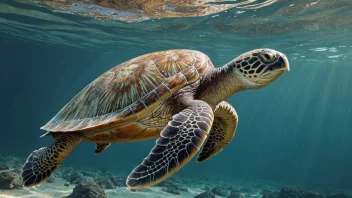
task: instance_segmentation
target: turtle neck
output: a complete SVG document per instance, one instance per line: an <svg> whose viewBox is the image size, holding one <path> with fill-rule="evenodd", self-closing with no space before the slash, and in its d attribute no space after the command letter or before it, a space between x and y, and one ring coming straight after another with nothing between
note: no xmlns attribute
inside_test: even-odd
<svg viewBox="0 0 352 198"><path fill-rule="evenodd" d="M235 93L251 88L250 82L239 74L235 72L235 68L231 65L232 61L230 63L226 64L222 67L218 68L208 68L202 79L195 96L195 99L199 99L206 102L213 108L220 102L225 100Z"/></svg>

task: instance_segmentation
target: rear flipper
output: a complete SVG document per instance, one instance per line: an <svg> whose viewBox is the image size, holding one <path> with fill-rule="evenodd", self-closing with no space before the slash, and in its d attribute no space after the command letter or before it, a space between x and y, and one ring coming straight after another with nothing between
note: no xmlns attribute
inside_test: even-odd
<svg viewBox="0 0 352 198"><path fill-rule="evenodd" d="M95 154L98 154L106 150L111 144L109 143L98 143L100 144L96 144L96 147Z"/></svg>
<svg viewBox="0 0 352 198"><path fill-rule="evenodd" d="M34 151L31 154L28 158L23 167L21 176L25 187L29 187L38 185L46 181L54 172L58 168L62 162L75 147L83 140L83 136L72 134L66 134L63 133L59 134L54 134L55 142L49 147L44 147Z"/></svg>

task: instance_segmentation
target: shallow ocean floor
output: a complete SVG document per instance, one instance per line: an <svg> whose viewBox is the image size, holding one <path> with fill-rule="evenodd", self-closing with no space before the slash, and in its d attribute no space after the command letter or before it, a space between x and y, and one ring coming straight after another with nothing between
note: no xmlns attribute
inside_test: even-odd
<svg viewBox="0 0 352 198"><path fill-rule="evenodd" d="M18 197L39 198L48 198L65 197L71 194L75 185L65 186L66 181L61 178L56 178L54 183L45 183L38 187L29 188L12 190L0 190L0 197ZM162 191L163 187L153 187L149 188L139 191L133 192L126 187L117 187L114 189L106 189L104 190L107 197L123 197L134 198L165 197L192 197L205 191L200 188L189 188L187 192L180 192L181 195L177 195L169 193Z"/></svg>
<svg viewBox="0 0 352 198"><path fill-rule="evenodd" d="M83 167L78 168L67 166L61 166L49 180L38 187L22 188L19 176L22 164L25 160L24 156L9 154L11 152L0 152L0 198L12 198L16 197L27 198L77 198L81 197L90 198L119 197L117 198L164 198L173 197L184 198L188 197L205 198L217 198L221 197L234 198L327 198L352 198L351 192L343 192L334 190L326 191L322 189L307 189L303 190L298 187L286 187L291 185L266 181L257 181L221 180L213 178L205 178L183 177L175 175L155 186L143 189L139 191L131 191L125 186L125 182L127 174L120 175L109 171L103 171L95 168Z"/></svg>

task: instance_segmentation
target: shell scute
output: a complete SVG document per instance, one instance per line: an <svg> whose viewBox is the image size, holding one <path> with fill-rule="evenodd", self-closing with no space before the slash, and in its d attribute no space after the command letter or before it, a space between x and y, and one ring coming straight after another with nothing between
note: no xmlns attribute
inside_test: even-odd
<svg viewBox="0 0 352 198"><path fill-rule="evenodd" d="M168 78L164 84L170 89L172 93L180 89L186 85L187 85L188 82L187 81L182 73L179 73L175 74L172 78Z"/></svg>
<svg viewBox="0 0 352 198"><path fill-rule="evenodd" d="M188 68L183 71L182 72L185 77L187 80L187 82L193 82L195 81L200 77L198 72L196 68L192 67L191 67L189 68Z"/></svg>
<svg viewBox="0 0 352 198"><path fill-rule="evenodd" d="M155 91L159 97L161 101L163 101L170 97L172 93L170 89L169 89L164 83L160 85Z"/></svg>

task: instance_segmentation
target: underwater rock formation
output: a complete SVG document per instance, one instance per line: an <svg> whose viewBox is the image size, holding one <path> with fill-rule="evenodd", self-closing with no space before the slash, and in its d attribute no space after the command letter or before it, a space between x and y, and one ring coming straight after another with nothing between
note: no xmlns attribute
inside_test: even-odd
<svg viewBox="0 0 352 198"><path fill-rule="evenodd" d="M114 189L115 187L112 181L106 176L104 177L100 177L93 180L102 188L105 189Z"/></svg>
<svg viewBox="0 0 352 198"><path fill-rule="evenodd" d="M67 179L65 180L71 183L69 184L79 184L87 179L80 173L75 172L71 174L66 178L63 179Z"/></svg>
<svg viewBox="0 0 352 198"><path fill-rule="evenodd" d="M72 194L67 197L68 198L107 198L106 194L105 193L98 184L91 180L87 180L76 186L73 190Z"/></svg>
<svg viewBox="0 0 352 198"><path fill-rule="evenodd" d="M279 197L277 198L303 198L304 196L304 191L302 190L290 187L285 187L280 190Z"/></svg>
<svg viewBox="0 0 352 198"><path fill-rule="evenodd" d="M242 188L241 189L240 187L239 192L246 193L251 193L254 191L250 188L246 187Z"/></svg>
<svg viewBox="0 0 352 198"><path fill-rule="evenodd" d="M230 194L227 198L246 198L244 196L237 192L234 192Z"/></svg>
<svg viewBox="0 0 352 198"><path fill-rule="evenodd" d="M68 179L70 176L71 175L75 172L73 168L71 167L60 167L62 168L58 169L59 170L55 172L55 176L56 175L59 177L64 178L62 179L68 180Z"/></svg>
<svg viewBox="0 0 352 198"><path fill-rule="evenodd" d="M14 172L0 172L0 189L13 189L20 188L22 187L22 183L18 174Z"/></svg>
<svg viewBox="0 0 352 198"><path fill-rule="evenodd" d="M278 198L323 198L324 196L316 192L307 192L300 189L292 188L294 187L284 187L286 188L282 188L280 191ZM273 196L266 196L268 198ZM268 193L267 195L269 195Z"/></svg>
<svg viewBox="0 0 352 198"><path fill-rule="evenodd" d="M216 198L216 197L213 193L209 192L204 192L194 197L195 198Z"/></svg>
<svg viewBox="0 0 352 198"><path fill-rule="evenodd" d="M227 196L228 194L228 192L224 190L219 186L214 188L210 191L214 194L220 196Z"/></svg>
<svg viewBox="0 0 352 198"><path fill-rule="evenodd" d="M87 171L83 171L81 172L83 176L88 177L92 177L92 178L96 177L96 174L92 172Z"/></svg>
<svg viewBox="0 0 352 198"><path fill-rule="evenodd" d="M262 194L262 198L274 198L278 197L279 193L280 192L274 192L266 190L263 190L261 194Z"/></svg>

